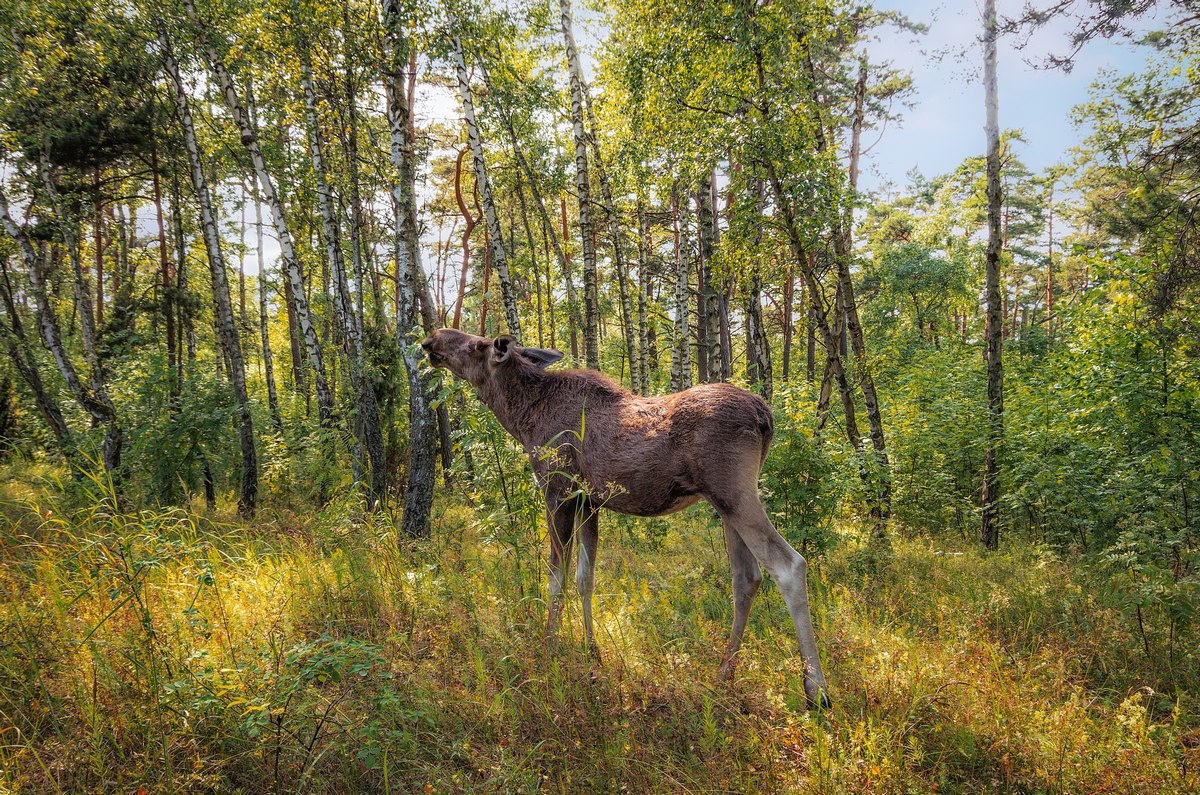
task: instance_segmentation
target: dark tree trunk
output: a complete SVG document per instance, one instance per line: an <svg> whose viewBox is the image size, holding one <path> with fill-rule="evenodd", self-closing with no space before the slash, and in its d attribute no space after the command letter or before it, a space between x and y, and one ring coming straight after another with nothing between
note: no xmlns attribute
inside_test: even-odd
<svg viewBox="0 0 1200 795"><path fill-rule="evenodd" d="M997 26L995 0L985 0L984 23L984 75L987 151L986 184L988 227L988 239L985 257L987 316L986 332L987 388L987 435L982 493L982 519L979 532L979 541L986 549L997 549L999 541L999 505L1000 491L998 449L1003 439L1003 390L1001 292L1000 288L1001 216L1000 151L996 62Z"/></svg>

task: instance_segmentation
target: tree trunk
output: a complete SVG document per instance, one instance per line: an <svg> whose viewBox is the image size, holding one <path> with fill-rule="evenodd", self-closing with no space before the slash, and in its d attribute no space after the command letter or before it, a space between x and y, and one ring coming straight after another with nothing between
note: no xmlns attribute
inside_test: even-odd
<svg viewBox="0 0 1200 795"><path fill-rule="evenodd" d="M700 360L703 364L700 381L719 381L722 372L720 314L719 299L714 285L715 219L712 195L712 172L708 172L700 182L697 193L698 201L697 222L701 265L699 291L700 295L698 321L702 330Z"/></svg>
<svg viewBox="0 0 1200 795"><path fill-rule="evenodd" d="M638 280L638 362L639 378L642 388L642 394L649 394L650 364L650 338L648 316L649 291L650 287L649 266L651 245L649 221L646 216L643 203L639 201L638 212L639 245Z"/></svg>
<svg viewBox="0 0 1200 795"><path fill-rule="evenodd" d="M180 72L163 24L160 19L157 23L159 42L176 101L191 171L192 182L200 208L203 232L211 272L214 313L220 342L229 366L228 370L235 398L239 408L239 424L242 458L242 474L239 498L239 514L252 517L256 509L258 482L257 455L241 345L233 312L217 221L213 208L188 102Z"/></svg>
<svg viewBox="0 0 1200 795"><path fill-rule="evenodd" d="M254 198L255 206L256 247L258 270L259 326L261 338L263 368L268 397L268 404L273 424L278 432L282 433L283 427L278 401L277 388L274 376L273 358L269 335L269 305L267 295L268 284L267 279L267 265L264 252L262 205L256 194Z"/></svg>
<svg viewBox="0 0 1200 795"><path fill-rule="evenodd" d="M587 138L584 126L584 77L573 34L570 0L559 0L562 28L570 73L571 111L575 149L576 181L579 205L579 222L582 246L584 295L584 334L586 367L599 370L599 311L597 265L593 227L587 152Z"/></svg>
<svg viewBox="0 0 1200 795"><path fill-rule="evenodd" d="M727 382L732 379L732 338L730 316L731 283L727 274L722 274L714 284L717 295L717 319L719 334L720 379ZM720 214L717 210L718 199L716 175L714 171L710 180L711 201L714 211L712 217L712 232L714 251L720 248Z"/></svg>
<svg viewBox="0 0 1200 795"><path fill-rule="evenodd" d="M194 0L185 0L185 9L205 52L211 68L218 80L224 98L238 128L241 142L249 153L261 189L270 208L273 224L279 241L284 270L291 285L297 325L306 350L316 389L319 414L322 422L331 422L334 412L333 395L326 376L321 347L311 315L305 289L303 268L298 257L283 206L273 179L267 169L250 116L240 100L232 77L223 64L209 38L206 27L197 16Z"/></svg>
<svg viewBox="0 0 1200 795"><path fill-rule="evenodd" d="M770 402L773 390L769 340L763 325L762 312L762 275L760 262L755 256L750 265L749 282L746 299L746 359L747 379L750 384L758 387L763 399ZM762 180L754 177L751 182L750 199L753 203L755 217L761 217L764 203ZM761 243L761 224L755 224L752 250L756 251Z"/></svg>
<svg viewBox="0 0 1200 795"><path fill-rule="evenodd" d="M474 171L482 205L483 214L489 235L491 264L496 268L500 280L502 300L509 333L520 339L520 329L516 298L510 275L505 247L485 161L481 136L476 120L472 90L470 86L461 39L455 35L452 39L452 57L456 70L468 141L472 154ZM451 19L452 28L457 24Z"/></svg>
<svg viewBox="0 0 1200 795"><path fill-rule="evenodd" d="M45 388L35 356L32 342L28 339L15 302L6 257L0 257L0 297L10 322L0 330L12 363L33 394L39 410L55 438L59 450L65 461L73 466L75 450L70 429L54 396Z"/></svg>
<svg viewBox="0 0 1200 795"><path fill-rule="evenodd" d="M586 84L582 84L586 115L591 130L588 139L591 145L596 172L600 186L606 225L613 254L613 263L617 276L622 327L626 350L626 356L630 364L631 381L633 392L644 393L634 340L633 312L629 284L630 278L624 248L624 241L608 175L597 137L598 128Z"/></svg>
<svg viewBox="0 0 1200 795"><path fill-rule="evenodd" d="M1004 435L1003 411L1002 325L1000 287L1001 219L1000 150L996 61L997 26L995 0L984 0L984 75L987 151L986 184L988 227L988 239L985 256L987 313L986 344L988 410L987 435L982 493L982 519L979 532L979 541L986 549L997 549L999 540L999 502L1000 492L998 450Z"/></svg>
<svg viewBox="0 0 1200 795"><path fill-rule="evenodd" d="M177 361L179 352L176 333L175 312L169 249L167 244L166 225L163 203L160 168L157 147L151 151L151 163L153 191L157 222L159 249L159 272L167 361L168 393L173 397L177 395Z"/></svg>
<svg viewBox="0 0 1200 795"><path fill-rule="evenodd" d="M171 203L176 271L176 291L177 327L180 338L179 366L175 387L176 391L173 396L177 403L185 376L184 360L190 365L195 362L197 345L191 299L188 284L187 251L182 211L183 198L177 175L173 175ZM182 353L186 343L186 357Z"/></svg>
<svg viewBox="0 0 1200 795"><path fill-rule="evenodd" d="M675 317L672 327L671 354L671 392L678 392L692 386L692 364L691 359L692 345L691 332L688 327L689 298L688 293L688 275L691 271L691 264L687 259L692 244L688 237L687 216L688 200L685 195L681 202L677 185L671 193L671 216L675 240L675 287L672 299L672 311Z"/></svg>
<svg viewBox="0 0 1200 795"><path fill-rule="evenodd" d="M856 195L861 147L861 132L864 118L867 77L867 63L864 57L860 62L859 78L856 84L855 105L852 129L849 174L849 200L845 203L840 232L834 239L835 255L842 301L845 314L845 322L854 355L856 373L863 396L880 478L875 505L871 506L871 512L877 524L876 533L883 539L883 527L890 515L890 468L879 402L865 341L865 337L858 313L850 267L853 256L852 232L854 199Z"/></svg>
<svg viewBox="0 0 1200 795"><path fill-rule="evenodd" d="M461 314L470 264L470 236L479 219L472 216L466 204L462 194L462 162L467 152L465 148L459 151L456 161L454 189L456 202L464 220L464 229L462 235L462 262L453 314L452 327L458 330L461 326ZM400 297L397 292L397 303ZM399 275L397 282L399 286Z"/></svg>
<svg viewBox="0 0 1200 795"><path fill-rule="evenodd" d="M63 346L56 313L50 302L39 260L31 244L9 217L7 202L0 196L0 215L9 234L16 239L29 268L39 312L43 336L71 392L96 423L108 426L102 449L102 461L119 500L122 489L120 465L123 436L115 408L107 393L107 384L99 353L90 294L84 279L76 227L67 216L48 164L44 159L38 164L41 180L55 215L72 268L72 280L76 311L80 321L81 339L91 374L90 389L83 386Z"/></svg>
<svg viewBox="0 0 1200 795"><path fill-rule="evenodd" d="M415 154L410 123L410 107L404 89L403 73L411 44L405 34L407 23L396 0L384 0L383 65L387 120L389 124L391 161L397 173L392 190L396 210L395 241L398 304L397 335L408 378L411 441L408 478L401 531L410 537L425 538L431 534L430 515L435 480L437 424L433 408L434 384L422 375L415 329L421 320L417 293L422 283L418 271L420 267L415 208Z"/></svg>
<svg viewBox="0 0 1200 795"><path fill-rule="evenodd" d="M835 302L828 301L819 288L813 261L809 256L797 222L795 208L784 191L773 162L764 162L777 207L783 216L785 230L796 262L803 272L808 295L810 324L814 321L826 351L826 365L817 410L817 430L819 435L828 420L828 410L832 388L836 384L842 399L847 439L856 450L861 446L861 435L858 429L853 396L840 355L836 328L829 325L828 316ZM840 318L834 318L840 324Z"/></svg>
<svg viewBox="0 0 1200 795"><path fill-rule="evenodd" d="M351 294L344 263L334 197L325 173L323 145L318 122L311 66L305 59L300 66L308 121L311 159L318 197L333 289L333 306L341 328L343 345L350 373L351 387L355 392L358 415L355 424L356 434L367 451L371 469L370 502L375 504L386 498L388 476L380 416L375 392L366 375L363 348L361 320Z"/></svg>
<svg viewBox="0 0 1200 795"><path fill-rule="evenodd" d="M577 339L577 329L583 324L579 314L579 306L571 271L571 261L550 217L533 171L519 143L511 117L506 110L501 109L509 135L515 158L524 176L541 222L543 234L553 251L564 279L567 297L572 353L573 358L578 358ZM553 301L548 299L552 345L554 337L554 324ZM547 275L547 296L551 296L549 284L549 276ZM565 234L565 199L562 206Z"/></svg>

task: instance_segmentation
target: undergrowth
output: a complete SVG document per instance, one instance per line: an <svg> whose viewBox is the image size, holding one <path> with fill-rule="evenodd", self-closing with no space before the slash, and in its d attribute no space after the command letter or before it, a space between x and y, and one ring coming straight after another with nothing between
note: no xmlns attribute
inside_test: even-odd
<svg viewBox="0 0 1200 795"><path fill-rule="evenodd" d="M498 527L467 503L442 502L429 541L399 542L393 521L336 503L313 517L278 511L246 526L177 510L121 514L103 499L82 509L15 485L5 492L0 537L0 791L25 792L1064 792L1184 792L1200 787L1200 725L1192 691L1158 672L1087 567L1034 549L983 555L898 537L888 560L867 566L851 540L836 545L809 567L816 624L835 705L822 715L805 711L800 663L786 607L768 581L755 607L735 682L724 686L715 677L732 612L720 526L701 508L648 525L605 519L596 600L599 660L583 646L577 602L569 602L564 637L553 655L544 644L543 530L507 521Z"/></svg>

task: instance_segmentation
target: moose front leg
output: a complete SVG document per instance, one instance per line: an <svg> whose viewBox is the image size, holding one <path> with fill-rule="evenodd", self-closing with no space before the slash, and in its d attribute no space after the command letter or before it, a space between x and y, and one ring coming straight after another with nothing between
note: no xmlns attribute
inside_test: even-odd
<svg viewBox="0 0 1200 795"><path fill-rule="evenodd" d="M547 643L550 648L555 647L563 609L564 587L570 564L572 540L578 507L578 499L555 500L547 499L547 520L550 543L550 554L548 578L549 607L546 634Z"/></svg>

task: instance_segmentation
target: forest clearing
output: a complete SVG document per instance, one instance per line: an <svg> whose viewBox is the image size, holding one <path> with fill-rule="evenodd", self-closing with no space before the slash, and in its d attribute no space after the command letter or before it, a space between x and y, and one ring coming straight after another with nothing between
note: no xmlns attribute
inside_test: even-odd
<svg viewBox="0 0 1200 795"><path fill-rule="evenodd" d="M478 0L11 1L0 6L0 571L0 793L851 792L1171 793L1200 791L1200 65L1200 20L1192 2L1077 0L1015 9L988 1L958 17L827 0L616 0L490 3ZM974 85L971 155L935 171L880 178L874 147L908 122L927 125L922 80ZM1087 96L1043 111L1075 121L1073 147L1050 166L1052 145L1006 123L1006 108L1049 103L1005 87L1004 57L1056 74L1092 68ZM1136 67L1093 69L1086 55L1106 42L1125 41ZM958 49L921 46L966 19L972 27Z"/></svg>

